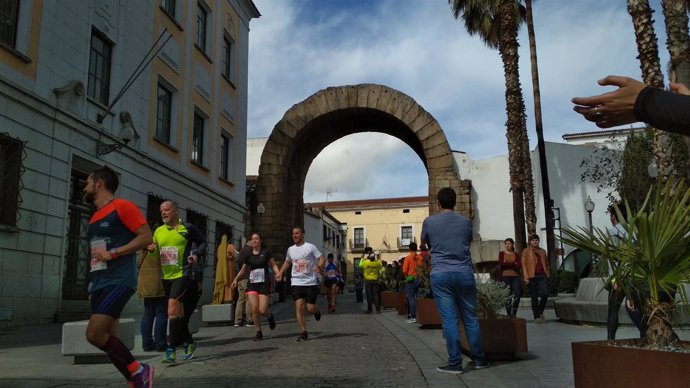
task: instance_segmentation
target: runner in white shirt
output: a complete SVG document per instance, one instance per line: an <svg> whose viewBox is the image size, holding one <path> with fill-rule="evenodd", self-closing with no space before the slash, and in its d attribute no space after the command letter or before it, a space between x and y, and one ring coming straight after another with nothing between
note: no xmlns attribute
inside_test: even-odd
<svg viewBox="0 0 690 388"><path fill-rule="evenodd" d="M318 322L322 316L316 305L316 298L319 292L319 288L317 274L322 274L325 264L325 258L313 244L304 241L304 228L295 226L292 230L292 238L295 245L288 248L285 261L280 270L276 275L276 281L281 281L283 272L292 264L291 280L292 282L292 296L295 303L296 316L299 326L300 332L296 341L305 341L309 338L306 329L306 320L304 312L305 301L308 312L313 315Z"/></svg>

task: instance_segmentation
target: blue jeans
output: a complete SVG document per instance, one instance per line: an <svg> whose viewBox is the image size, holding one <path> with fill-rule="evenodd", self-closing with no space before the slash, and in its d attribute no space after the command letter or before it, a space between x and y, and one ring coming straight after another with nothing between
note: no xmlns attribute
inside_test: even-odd
<svg viewBox="0 0 690 388"><path fill-rule="evenodd" d="M476 314L477 296L477 290L474 275L470 270L466 272L437 272L431 274L430 279L434 300L441 318L449 358L448 367L462 367L458 321L458 314L462 320L471 350L471 357L475 363L485 363L485 357L481 343L481 336Z"/></svg>
<svg viewBox="0 0 690 388"><path fill-rule="evenodd" d="M405 285L406 292L408 303L408 318L416 318L416 295L418 290L420 286L420 280L416 278L411 282L407 282Z"/></svg>
<svg viewBox="0 0 690 388"><path fill-rule="evenodd" d="M168 298L164 296L162 297L144 298L144 314L142 318L140 328L142 336L142 347L146 350L164 350L166 346L167 323L168 319L167 312Z"/></svg>
<svg viewBox="0 0 690 388"><path fill-rule="evenodd" d="M539 318L543 314L548 298L549 294L548 285L548 278L543 274L538 274L533 278L529 278L529 283L531 298L531 302L533 314L535 319Z"/></svg>

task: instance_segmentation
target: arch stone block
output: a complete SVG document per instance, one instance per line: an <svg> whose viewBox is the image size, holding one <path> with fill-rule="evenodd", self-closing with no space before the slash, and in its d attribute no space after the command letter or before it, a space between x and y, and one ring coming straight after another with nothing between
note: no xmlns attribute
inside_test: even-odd
<svg viewBox="0 0 690 388"><path fill-rule="evenodd" d="M408 95L384 85L372 84L361 84L331 87L321 90L291 107L274 127L262 155L256 191L257 201L264 204L266 210L260 215L255 213L255 209L250 209L251 223L257 231L263 233L266 245L276 254L281 256L291 243L290 232L292 225L303 225L303 190L307 172L314 158L329 144L338 139L354 133L369 131L381 132L399 138L414 150L426 167L429 179L429 203L430 215L439 211L435 197L438 190L444 187L451 187L458 193L456 212L472 217L473 207L470 194L471 182L456 176L451 150L444 133L437 120Z"/></svg>

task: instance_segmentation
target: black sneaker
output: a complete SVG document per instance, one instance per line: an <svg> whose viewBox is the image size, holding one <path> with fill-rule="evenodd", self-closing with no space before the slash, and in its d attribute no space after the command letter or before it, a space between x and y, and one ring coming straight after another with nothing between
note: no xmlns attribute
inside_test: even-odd
<svg viewBox="0 0 690 388"><path fill-rule="evenodd" d="M457 375L464 373L461 366L456 367L452 367L447 365L443 365L436 368L436 372L447 373Z"/></svg>
<svg viewBox="0 0 690 388"><path fill-rule="evenodd" d="M297 341L307 341L308 339L308 334L305 330L305 332L301 332L298 334Z"/></svg>
<svg viewBox="0 0 690 388"><path fill-rule="evenodd" d="M263 336L262 331L257 331L255 336L254 341L259 341L263 340Z"/></svg>
<svg viewBox="0 0 690 388"><path fill-rule="evenodd" d="M320 310L318 310L314 313L314 317L316 321L320 321L321 317L321 313Z"/></svg>
<svg viewBox="0 0 690 388"><path fill-rule="evenodd" d="M271 314L268 319L270 329L272 330L275 329L276 325L276 323L273 314Z"/></svg>
<svg viewBox="0 0 690 388"><path fill-rule="evenodd" d="M486 361L480 362L474 361L473 364L475 369L482 369L489 368L489 363L485 362Z"/></svg>

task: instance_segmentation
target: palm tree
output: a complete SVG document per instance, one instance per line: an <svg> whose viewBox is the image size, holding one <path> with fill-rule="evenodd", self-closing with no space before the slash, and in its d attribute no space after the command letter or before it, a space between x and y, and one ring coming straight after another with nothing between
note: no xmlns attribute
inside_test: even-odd
<svg viewBox="0 0 690 388"><path fill-rule="evenodd" d="M552 199L551 198L545 147L543 133L539 79L536 46L532 9L532 0L524 0L529 43L534 105L535 115L535 126L539 156L545 221L547 250L551 268L557 268L554 230L555 224Z"/></svg>
<svg viewBox="0 0 690 388"><path fill-rule="evenodd" d="M642 345L650 348L665 349L669 346L677 346L678 338L672 329L672 320L674 305L674 294L679 293L683 301L688 301L682 286L690 282L690 206L686 206L690 200L690 191L682 180L676 184L670 179L663 185L658 185L654 195L651 190L640 210L631 210L626 202L629 217L625 220L620 210L616 209L618 217L627 234L628 238L612 237L607 230L597 228L591 232L581 226L578 230L568 228L564 229L564 243L593 253L607 261L621 290L632 300L634 295L642 295L644 300L642 308L643 320L647 325Z"/></svg>
<svg viewBox="0 0 690 388"><path fill-rule="evenodd" d="M669 77L672 82L677 82L690 85L690 39L688 25L688 4L687 0L662 0L662 6L666 28L667 42L666 40L667 49L670 55ZM670 135L672 147L671 153L676 169L675 174L686 179L690 179L690 159L686 158L690 147L690 137L685 137L674 134Z"/></svg>
<svg viewBox="0 0 690 388"><path fill-rule="evenodd" d="M516 0L449 0L455 19L462 17L466 29L470 35L478 35L489 48L498 48L503 63L506 88L507 134L510 183L513 199L513 213L515 232L516 250L521 251L526 246L525 220L525 211L528 231L533 234L536 230L536 221L534 199L534 189L529 151L529 142L526 129L525 107L519 77L517 32L520 15L524 15L524 9Z"/></svg>
<svg viewBox="0 0 690 388"><path fill-rule="evenodd" d="M648 0L627 0L627 6L628 12L631 16L636 38L641 69L644 82L649 86L664 89L663 74L661 70L656 34L654 30L652 17L653 11L649 5ZM671 148L671 141L668 134L652 127L652 147L654 156L658 167L659 175L664 180L671 175L674 168L670 156L668 152Z"/></svg>

